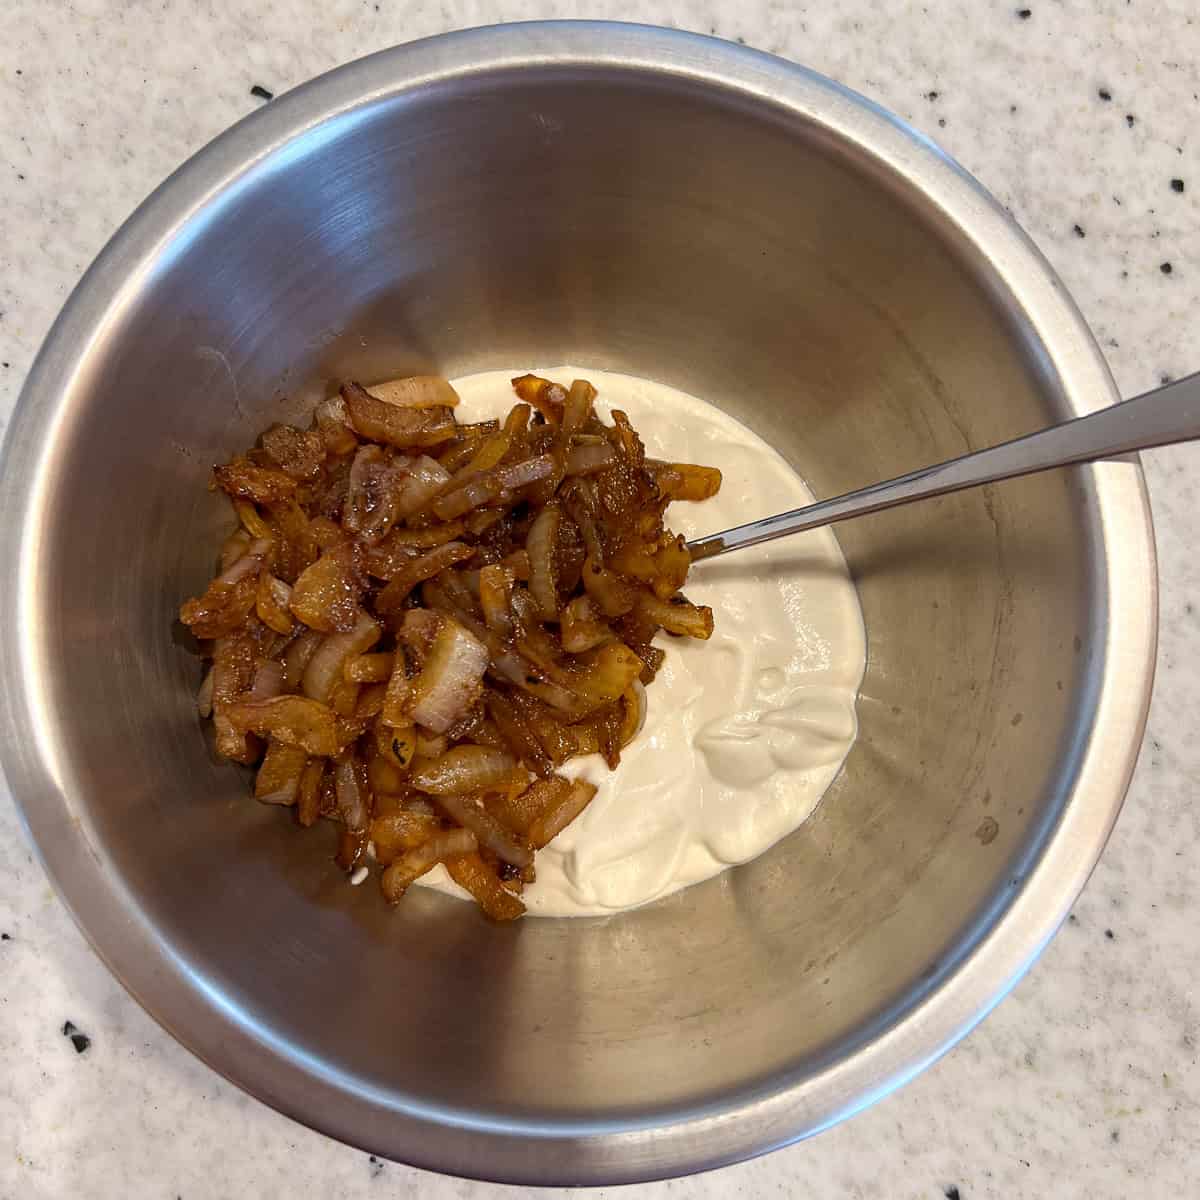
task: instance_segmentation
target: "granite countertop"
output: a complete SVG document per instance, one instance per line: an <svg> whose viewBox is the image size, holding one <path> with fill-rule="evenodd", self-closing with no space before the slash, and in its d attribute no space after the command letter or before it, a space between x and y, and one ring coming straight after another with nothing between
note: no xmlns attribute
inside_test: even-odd
<svg viewBox="0 0 1200 1200"><path fill-rule="evenodd" d="M0 416L5 422L40 340L77 278L117 225L163 176L222 129L275 94L339 63L398 42L456 27L544 16L622 17L710 32L799 60L869 95L930 134L1008 206L1056 267L1095 331L1126 396L1200 367L1200 152L1193 131L1200 116L1200 20L1188 0L960 0L718 4L707 0L543 0L459 0L197 3L193 0L9 0L0 13ZM1200 530L1200 447L1157 450L1146 464L1161 556L1162 619L1157 686L1144 750L1128 802L1105 856L1069 921L1027 978L979 1029L919 1079L865 1113L807 1143L697 1179L621 1190L632 1196L994 1197L1192 1195L1200 1168L1200 947L1195 914L1200 905L1200 740L1192 726L1200 691L1200 615L1193 547ZM0 1197L418 1196L471 1198L519 1193L387 1164L299 1127L225 1083L167 1036L108 975L51 891L4 790L0 807Z"/></svg>

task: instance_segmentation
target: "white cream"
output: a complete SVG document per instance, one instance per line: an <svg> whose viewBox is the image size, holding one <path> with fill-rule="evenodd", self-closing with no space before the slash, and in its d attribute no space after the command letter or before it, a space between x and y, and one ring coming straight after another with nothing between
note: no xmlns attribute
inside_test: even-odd
<svg viewBox="0 0 1200 1200"><path fill-rule="evenodd" d="M610 773L598 755L568 763L563 773L589 777L600 789L586 811L537 856L537 881L522 894L530 914L550 916L604 915L645 904L756 857L809 817L845 759L856 734L855 699L865 666L865 638L857 596L834 535L826 528L696 565L685 588L690 600L713 608L716 631L707 643L660 636L667 660L648 690L648 714L643 731L623 753L619 769ZM716 466L724 473L719 496L701 503L676 502L668 510L667 525L689 539L812 502L810 491L776 451L742 424L701 400L654 382L602 371L566 366L533 370L563 383L585 377L598 388L597 410L624 409L653 457ZM457 415L467 421L504 415L515 401L510 381L523 368L474 375L453 381L463 401ZM464 896L440 866L417 882Z"/></svg>

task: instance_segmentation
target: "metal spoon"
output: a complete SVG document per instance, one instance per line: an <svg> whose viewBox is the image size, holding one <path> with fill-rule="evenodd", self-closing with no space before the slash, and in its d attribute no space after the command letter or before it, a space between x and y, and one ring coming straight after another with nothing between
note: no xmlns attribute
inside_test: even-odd
<svg viewBox="0 0 1200 1200"><path fill-rule="evenodd" d="M1200 438L1200 372L1096 412L1026 436L832 498L694 540L688 544L693 562L800 532L931 497L1067 465L1111 458L1130 452Z"/></svg>

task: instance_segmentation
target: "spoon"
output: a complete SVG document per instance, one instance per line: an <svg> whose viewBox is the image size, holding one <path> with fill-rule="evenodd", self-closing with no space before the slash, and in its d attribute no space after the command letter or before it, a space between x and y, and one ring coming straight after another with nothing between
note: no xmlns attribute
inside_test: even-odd
<svg viewBox="0 0 1200 1200"><path fill-rule="evenodd" d="M826 525L924 499L1063 466L1106 459L1157 446L1200 439L1200 377L1198 373L1101 410L1022 437L832 498L691 541L688 546L693 562Z"/></svg>

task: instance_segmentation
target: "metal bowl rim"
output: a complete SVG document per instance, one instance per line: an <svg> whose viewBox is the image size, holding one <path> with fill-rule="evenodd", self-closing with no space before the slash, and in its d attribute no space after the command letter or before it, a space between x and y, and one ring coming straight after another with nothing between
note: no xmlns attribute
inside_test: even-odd
<svg viewBox="0 0 1200 1200"><path fill-rule="evenodd" d="M17 564L0 582L0 749L16 804L47 872L80 928L117 978L164 1028L231 1082L314 1129L357 1145L364 1114L379 1115L380 1098L355 1089L349 1080L313 1070L301 1050L264 1042L262 1030L203 988L82 836L62 835L73 819L73 802L57 785L50 725L36 686L38 664L22 632L32 626L47 461L90 356L153 269L161 269L175 239L228 192L316 127L399 94L462 78L516 69L595 69L679 76L816 125L901 178L973 243L1030 321L1057 371L1067 406L1077 416L1119 399L1101 353L1062 284L1029 239L978 183L924 136L859 94L793 63L717 39L652 27L603 22L547 21L465 30L385 50L327 73L240 121L177 169L125 222L78 284L44 342L19 398L0 456L0 560ZM613 1184L673 1176L747 1158L824 1129L902 1085L959 1040L1013 987L1050 939L1089 877L1118 814L1140 749L1153 679L1157 623L1157 584L1150 510L1139 464L1134 460L1078 468L1095 499L1103 536L1108 622L1101 644L1090 648L1103 665L1093 719L1069 801L1044 851L985 935L915 1008L844 1060L750 1102L640 1122L535 1128L458 1113L388 1109L388 1133L363 1149L442 1172L516 1184Z"/></svg>

